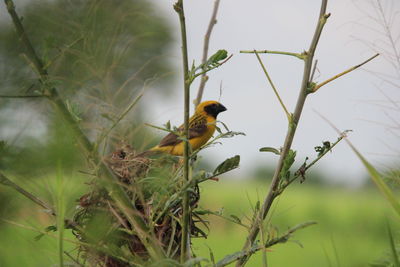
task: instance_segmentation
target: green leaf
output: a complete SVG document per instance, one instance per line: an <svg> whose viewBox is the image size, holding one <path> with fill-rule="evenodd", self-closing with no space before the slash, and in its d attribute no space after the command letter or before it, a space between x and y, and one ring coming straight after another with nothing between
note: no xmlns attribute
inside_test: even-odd
<svg viewBox="0 0 400 267"><path fill-rule="evenodd" d="M213 253L210 247L207 246L209 250L210 259L213 265L215 265L215 258Z"/></svg>
<svg viewBox="0 0 400 267"><path fill-rule="evenodd" d="M207 61L207 65L209 65L213 66L220 63L218 62L221 61L227 58L228 54L228 52L226 50L222 49L220 50L219 50L211 56L209 58Z"/></svg>
<svg viewBox="0 0 400 267"><path fill-rule="evenodd" d="M224 133L223 133L217 137L222 138L231 138L238 135L242 135L245 136L246 134L242 132L238 132L231 131Z"/></svg>
<svg viewBox="0 0 400 267"><path fill-rule="evenodd" d="M55 225L51 225L45 228L45 232L47 233L51 231L55 232L57 231L57 227ZM42 233L34 237L35 242L36 241L38 241L46 234Z"/></svg>
<svg viewBox="0 0 400 267"><path fill-rule="evenodd" d="M357 156L361 161L367 170L371 178L377 187L386 198L391 205L395 211L400 217L400 202L395 196L392 190L388 187L386 183L384 182L383 177L366 159L349 141L348 143L349 145Z"/></svg>
<svg viewBox="0 0 400 267"><path fill-rule="evenodd" d="M235 156L227 159L223 162L214 170L213 175L219 175L223 173L227 172L234 169L238 167L240 162L240 156L238 155Z"/></svg>
<svg viewBox="0 0 400 267"><path fill-rule="evenodd" d="M320 156L330 149L331 147L331 142L328 141L324 141L322 146L318 146L314 147L314 149L318 154L318 156Z"/></svg>
<svg viewBox="0 0 400 267"><path fill-rule="evenodd" d="M397 251L396 246L391 228L388 222L387 224L388 232L390 244L391 251L393 259L394 265L394 267L400 267L400 263L399 256Z"/></svg>
<svg viewBox="0 0 400 267"><path fill-rule="evenodd" d="M238 223L241 224L241 222L240 218L235 215L230 215L231 218Z"/></svg>
<svg viewBox="0 0 400 267"><path fill-rule="evenodd" d="M236 252L232 254L230 254L226 256L215 264L215 267L219 267L226 266L232 263L245 256L250 255L254 253L260 249L260 247L256 242L249 250L245 250Z"/></svg>
<svg viewBox="0 0 400 267"><path fill-rule="evenodd" d="M171 126L170 119L165 125L164 123L164 127L169 130L171 130Z"/></svg>
<svg viewBox="0 0 400 267"><path fill-rule="evenodd" d="M82 120L80 116L81 114L81 112L79 106L74 102L72 102L68 100L66 100L65 103L68 110L71 115L74 119L75 121L80 122Z"/></svg>
<svg viewBox="0 0 400 267"><path fill-rule="evenodd" d="M260 203L259 199L256 203L255 207L255 211L257 211L257 213L260 209Z"/></svg>
<svg viewBox="0 0 400 267"><path fill-rule="evenodd" d="M204 215L213 214L215 213L209 210L197 210L193 212L196 213L198 215Z"/></svg>
<svg viewBox="0 0 400 267"><path fill-rule="evenodd" d="M261 152L271 152L277 155L280 155L280 151L278 149L271 147L263 147L258 150Z"/></svg>
<svg viewBox="0 0 400 267"><path fill-rule="evenodd" d="M282 169L280 173L281 178L288 179L290 178L290 171L289 171L291 167L295 161L296 153L297 152L291 149L290 149L287 155L284 160Z"/></svg>

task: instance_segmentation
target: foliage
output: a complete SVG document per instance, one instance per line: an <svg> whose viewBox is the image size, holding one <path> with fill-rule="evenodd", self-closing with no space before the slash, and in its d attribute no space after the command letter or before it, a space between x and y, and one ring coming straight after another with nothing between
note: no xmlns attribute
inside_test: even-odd
<svg viewBox="0 0 400 267"><path fill-rule="evenodd" d="M168 47L171 38L168 25L146 1L135 1L123 0L116 3L104 0L76 1L72 2L63 0L49 1L28 1L22 6L17 7L23 17L23 21L27 34L40 57L48 74L44 87L57 87L74 119L81 124L90 125L87 130L92 136L101 135L118 119L119 115L146 84L159 80L170 68L168 63L161 55ZM61 117L52 112L51 107L37 98L17 100L2 98L0 108L2 114L8 114L7 118L0 116L0 122L4 129L17 128L19 132L8 143L8 150L0 160L4 166L23 175L29 172L34 175L55 167L54 160L62 159L64 167L70 169L72 165L79 165L83 159L77 156L77 150L71 144L75 142L73 136ZM5 70L0 72L0 95L36 95L41 93L42 87L39 80L35 78L36 73L28 56L20 54L26 51L24 45L19 41L12 23L3 23L0 27L0 69ZM14 123L22 117L32 117L29 130L43 127L45 130L31 136L24 132L24 126ZM136 127L140 118L138 113L135 118L132 128ZM166 94L167 89L158 93ZM136 131L138 139L141 133ZM164 82L169 80L163 77ZM119 124L117 128L122 130ZM37 151L43 152L38 155Z"/></svg>

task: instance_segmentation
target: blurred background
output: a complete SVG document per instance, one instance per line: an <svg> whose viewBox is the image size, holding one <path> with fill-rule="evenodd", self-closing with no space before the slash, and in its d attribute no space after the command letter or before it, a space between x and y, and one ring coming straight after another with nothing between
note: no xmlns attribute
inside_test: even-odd
<svg viewBox="0 0 400 267"><path fill-rule="evenodd" d="M28 1L16 0L15 4L33 44L49 69L51 86L57 87L81 126L92 141L103 141L99 151L106 156L121 140L127 142L140 152L156 143L164 133L148 127L144 123L162 126L168 121L177 126L181 124L183 107L179 22L171 1L107 1L103 0L77 1L68 0ZM201 162L210 170L220 161L237 154L241 155L241 168L222 177L218 183L210 182L202 187L201 207L234 215L245 220L257 200L263 200L277 157L273 154L259 152L259 148L267 146L279 148L283 143L287 127L286 118L254 55L238 53L242 50L274 50L301 52L309 48L321 1L221 1L218 13L218 21L211 36L210 54L224 48L233 56L229 62L210 73L203 100L218 99L229 109L218 117L232 130L247 133L224 141L222 145L209 148L201 153ZM314 80L321 82L379 52L381 56L359 69L323 87L307 100L293 146L297 153L296 167L300 166L306 157L314 158L317 154L313 149L324 141L336 141L338 135L317 113L322 114L341 130L352 130L349 137L352 143L390 179L398 176L399 153L400 45L399 1L335 0L328 4L330 15L317 50L318 66ZM293 242L275 247L269 257L272 266L365 266L374 262L384 262L390 249L386 223L396 224L389 206L372 185L363 166L346 144L341 143L309 172L305 183L293 185L279 200L274 210L271 222L279 233L303 221L316 220L318 225L298 233L295 237L303 246ZM61 167L68 213L73 213L77 198L85 192L87 179L81 172L86 163L69 131L47 100L39 98L8 98L0 97L0 169L17 183L50 202L54 201L55 182L54 175ZM51 223L52 218L8 188L0 186L0 218L20 223L25 227L0 222L0 266L49 266L56 263L55 240L47 236L35 242L36 232L27 228L42 229ZM40 87L35 72L23 51L3 2L0 9L0 95L35 95ZM296 58L274 55L262 55L265 64L287 107L293 111L301 79L303 64ZM211 228L208 239L194 240L195 252L209 258L209 247L218 259L241 248L246 231L219 218L210 217ZM204 36L211 16L214 0L185 1L190 62L200 63ZM138 96L143 93L141 100L108 135L104 135ZM199 85L195 81L191 93L194 100ZM260 259L255 257L249 266L259 266Z"/></svg>

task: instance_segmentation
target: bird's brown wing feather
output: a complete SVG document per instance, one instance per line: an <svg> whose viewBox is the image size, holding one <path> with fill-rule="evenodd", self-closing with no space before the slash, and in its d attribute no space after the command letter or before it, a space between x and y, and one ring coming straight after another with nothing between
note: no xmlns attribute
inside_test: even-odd
<svg viewBox="0 0 400 267"><path fill-rule="evenodd" d="M160 142L158 146L160 147L167 146L174 146L182 142L180 138L179 140L177 135L173 133L170 133L164 137ZM206 122L201 124L195 125L189 128L189 140L193 138L198 137L205 133L207 130L207 126ZM179 131L183 131L183 127L179 127Z"/></svg>

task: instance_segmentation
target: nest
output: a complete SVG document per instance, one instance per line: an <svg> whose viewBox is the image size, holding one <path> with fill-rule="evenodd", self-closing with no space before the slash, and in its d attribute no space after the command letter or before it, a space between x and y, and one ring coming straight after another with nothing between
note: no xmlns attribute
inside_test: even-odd
<svg viewBox="0 0 400 267"><path fill-rule="evenodd" d="M182 208L181 210L182 197L175 197L180 187L176 181L171 180L181 175L179 172L180 166L173 157L154 159L136 156L135 151L128 145L123 145L105 159L109 166L119 178L119 182L134 205L131 212L139 213L145 223L152 223L153 235L164 251L168 258L179 259L182 235L181 226ZM87 262L92 266L107 266L114 267L135 265L135 262L143 264L150 259L147 249L141 242L131 225L104 188L94 182L90 192L82 196L79 200L79 206L73 220L77 227L74 227L73 232L77 238L85 244L79 247L78 260ZM196 214L193 211L190 215L190 229L192 237L206 237L205 233L196 225L201 223L207 226L205 221ZM196 184L190 191L190 205L192 211L196 208L200 197L198 187Z"/></svg>

